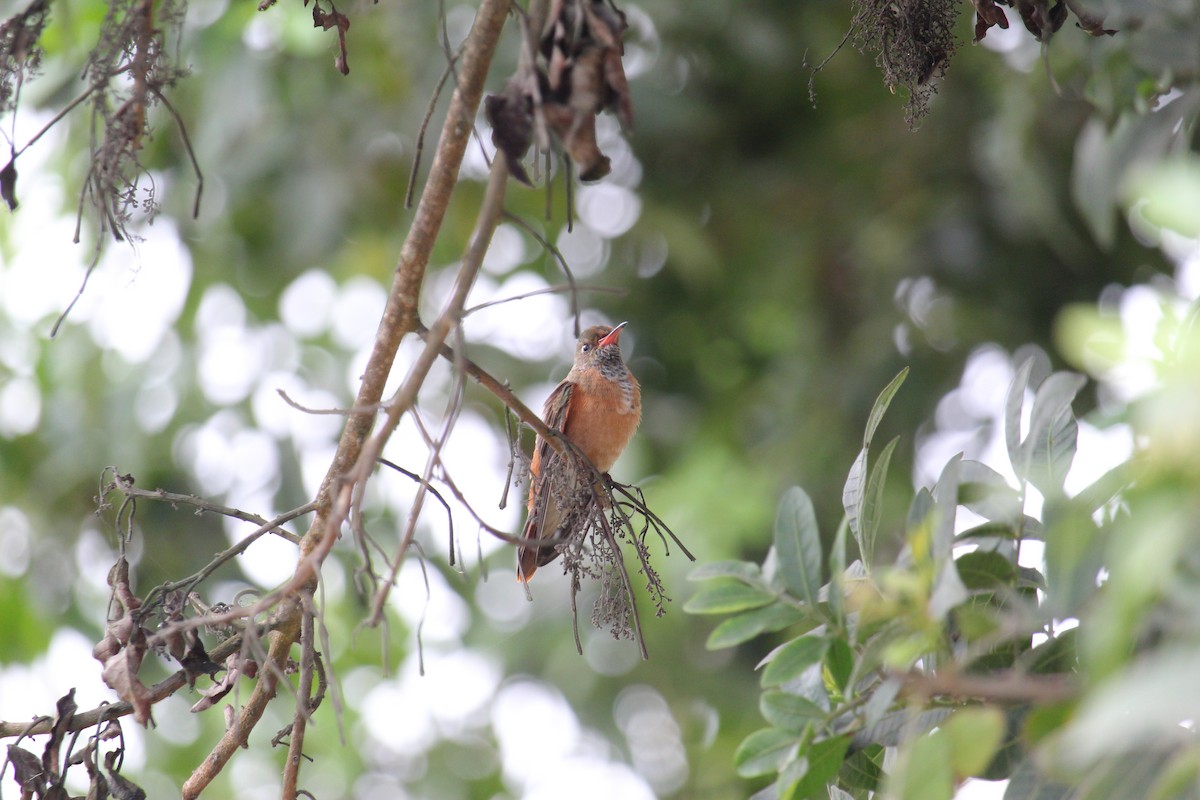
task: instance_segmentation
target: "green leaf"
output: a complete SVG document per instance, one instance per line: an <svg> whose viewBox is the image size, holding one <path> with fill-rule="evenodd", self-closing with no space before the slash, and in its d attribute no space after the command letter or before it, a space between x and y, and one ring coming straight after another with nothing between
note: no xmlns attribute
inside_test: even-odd
<svg viewBox="0 0 1200 800"><path fill-rule="evenodd" d="M799 487L793 487L784 493L776 518L774 534L774 546L784 587L795 597L804 600L811 608L816 608L818 591L821 584L822 551L820 538L812 502L806 493Z"/></svg>
<svg viewBox="0 0 1200 800"><path fill-rule="evenodd" d="M1031 517L1024 516L1019 523L1007 522L986 522L956 534L956 543L979 540L982 546L988 539L993 542L1002 541L1014 541L1019 538L1026 540L1042 540L1044 535L1043 527L1039 521Z"/></svg>
<svg viewBox="0 0 1200 800"><path fill-rule="evenodd" d="M1003 713L997 709L985 707L962 708L941 726L941 730L948 738L951 751L951 758L955 775L961 778L980 775L986 768L1002 743L1007 725Z"/></svg>
<svg viewBox="0 0 1200 800"><path fill-rule="evenodd" d="M931 617L939 621L944 620L950 611L968 599L969 593L961 578L954 562L947 561L939 570L928 604L928 612Z"/></svg>
<svg viewBox="0 0 1200 800"><path fill-rule="evenodd" d="M931 512L935 506L932 494L923 486L914 496L907 515L906 524L906 536L911 538L916 531L927 522Z"/></svg>
<svg viewBox="0 0 1200 800"><path fill-rule="evenodd" d="M1021 728L1023 738L1030 744L1036 744L1060 729L1068 722L1077 707L1073 701L1051 705L1041 705L1031 710L1023 721Z"/></svg>
<svg viewBox="0 0 1200 800"><path fill-rule="evenodd" d="M839 772L839 781L850 788L873 792L878 789L880 779L883 773L883 765L885 750L881 745L870 745L864 748L857 749L848 757L844 759L843 765ZM831 787L830 798L835 797Z"/></svg>
<svg viewBox="0 0 1200 800"><path fill-rule="evenodd" d="M853 462L844 485L842 495L842 502L850 528L860 546L860 551L865 547L861 533L861 518L863 510L864 486L867 475L868 450L864 447L858 454Z"/></svg>
<svg viewBox="0 0 1200 800"><path fill-rule="evenodd" d="M1032 673L1042 674L1072 673L1078 671L1078 654L1077 649L1079 628L1073 628L1062 632L1033 649L1029 668Z"/></svg>
<svg viewBox="0 0 1200 800"><path fill-rule="evenodd" d="M707 650L716 650L736 646L765 633L776 632L811 618L803 612L787 604L777 602L766 606L749 611L723 621L712 631L706 643ZM817 622L811 622L809 627L816 626Z"/></svg>
<svg viewBox="0 0 1200 800"><path fill-rule="evenodd" d="M804 755L808 761L808 768L803 777L789 788L789 796L797 798L824 797L828 796L825 790L826 785L836 776L841 767L851 740L849 736L838 736L812 744Z"/></svg>
<svg viewBox="0 0 1200 800"><path fill-rule="evenodd" d="M1097 511L1122 493L1129 485L1132 480L1130 462L1124 462L1112 468L1073 498L1073 502L1090 513Z"/></svg>
<svg viewBox="0 0 1200 800"><path fill-rule="evenodd" d="M1024 471L1014 468L1019 476L1023 474L1046 496L1061 493L1062 484L1073 460L1076 448L1078 427L1071 409L1072 402L1087 380L1082 375L1066 372L1058 372L1049 376L1038 389L1035 395L1031 417L1029 434L1022 446L1020 455Z"/></svg>
<svg viewBox="0 0 1200 800"><path fill-rule="evenodd" d="M900 437L894 437L884 448L871 471L862 502L861 535L859 543L863 559L869 570L873 561L874 549L882 513L884 492L889 464Z"/></svg>
<svg viewBox="0 0 1200 800"><path fill-rule="evenodd" d="M864 707L863 714L864 727L868 730L875 728L888 711L898 695L903 683L898 677L889 677L876 687L873 694Z"/></svg>
<svg viewBox="0 0 1200 800"><path fill-rule="evenodd" d="M729 579L716 580L701 587L687 602L684 607L685 612L695 614L726 614L760 607L776 601L775 596L766 591Z"/></svg>
<svg viewBox="0 0 1200 800"><path fill-rule="evenodd" d="M889 776L886 796L899 798L903 800L951 800L954 789L950 739L940 731L915 739L903 754L897 769Z"/></svg>
<svg viewBox="0 0 1200 800"><path fill-rule="evenodd" d="M1191 715L1189 711L1200 707L1200 653L1192 647L1176 646L1147 652L1131 666L1115 676L1089 689L1072 719L1058 735L1054 755L1070 767L1083 770L1094 768L1097 763L1139 750L1153 743L1174 742L1180 734L1179 722Z"/></svg>
<svg viewBox="0 0 1200 800"><path fill-rule="evenodd" d="M846 539L848 527L847 518L843 517L842 522L839 526L829 555L830 581L828 585L827 598L827 603L831 617L837 630L842 630L845 625L844 601L845 597L844 583L846 568Z"/></svg>
<svg viewBox="0 0 1200 800"><path fill-rule="evenodd" d="M1194 797L1196 787L1200 785L1200 762L1194 749L1185 749L1174 756L1156 779L1147 796L1149 800L1174 800L1181 797Z"/></svg>
<svg viewBox="0 0 1200 800"><path fill-rule="evenodd" d="M903 383L909 371L906 366L878 395L869 415L863 438L863 445L851 467L843 488L842 501L848 520L849 526L857 541L865 563L870 567L873 551L875 531L863 527L868 513L867 504L871 499L867 481L869 449L876 430L893 398ZM884 461L883 474L886 474L886 462L890 457L894 443L889 445L883 457Z"/></svg>
<svg viewBox="0 0 1200 800"><path fill-rule="evenodd" d="M827 646L824 639L811 636L804 636L787 643L771 652L758 665L767 664L762 679L762 687L767 688L777 686L797 678L807 669L820 661L825 652Z"/></svg>
<svg viewBox="0 0 1200 800"><path fill-rule="evenodd" d="M777 728L798 733L807 725L824 718L826 713L823 709L807 699L792 693L778 690L764 691L760 698L760 710L765 720Z"/></svg>
<svg viewBox="0 0 1200 800"><path fill-rule="evenodd" d="M749 778L777 773L795 753L798 747L797 737L793 733L775 728L767 728L754 732L742 742L735 753L734 762L738 775Z"/></svg>
<svg viewBox="0 0 1200 800"><path fill-rule="evenodd" d="M956 559L955 563L963 583L969 590L990 589L1011 586L1016 574L1014 566L1008 558L996 552L977 550L965 554Z"/></svg>
<svg viewBox="0 0 1200 800"><path fill-rule="evenodd" d="M864 747L871 744L876 744L888 747L899 746L909 735L921 735L937 726L953 712L949 708L934 708L930 710L914 713L904 709L887 712L873 725L869 725L854 735L854 741L857 746Z"/></svg>
<svg viewBox="0 0 1200 800"><path fill-rule="evenodd" d="M863 449L868 450L876 430L886 412L888 407L909 373L909 368L905 366L879 394L869 415L863 438Z"/></svg>
<svg viewBox="0 0 1200 800"><path fill-rule="evenodd" d="M825 655L825 664L833 681L839 692L845 694L850 677L853 671L855 662L853 650L845 640L840 638L831 639Z"/></svg>
<svg viewBox="0 0 1200 800"><path fill-rule="evenodd" d="M948 460L933 490L936 512L932 533L931 550L935 563L940 564L949 559L954 541L954 525L958 500L962 458L961 453Z"/></svg>
<svg viewBox="0 0 1200 800"><path fill-rule="evenodd" d="M1008 390L1005 406L1005 437L1007 453L1011 464L1018 478L1024 481L1027 477L1024 470L1026 464L1022 452L1021 420L1025 393L1034 361L1031 356L1018 368Z"/></svg>
<svg viewBox="0 0 1200 800"><path fill-rule="evenodd" d="M1072 787L1054 782L1040 774L1031 758L1022 762L1013 773L1004 795L1004 800L1065 800L1072 795Z"/></svg>
<svg viewBox="0 0 1200 800"><path fill-rule="evenodd" d="M708 580L721 577L735 578L748 585L766 590L767 585L759 565L751 562L732 560L723 560L702 565L691 572L687 579L694 581Z"/></svg>
<svg viewBox="0 0 1200 800"><path fill-rule="evenodd" d="M962 460L960 467L959 503L989 521L1015 523L1021 516L1020 497L1016 489L1010 487L1001 475L984 464L973 460Z"/></svg>

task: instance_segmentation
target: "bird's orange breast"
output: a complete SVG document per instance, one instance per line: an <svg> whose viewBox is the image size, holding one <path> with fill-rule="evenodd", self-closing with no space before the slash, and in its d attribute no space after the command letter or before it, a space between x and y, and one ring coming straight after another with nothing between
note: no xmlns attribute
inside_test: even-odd
<svg viewBox="0 0 1200 800"><path fill-rule="evenodd" d="M627 376L633 391L627 391L619 381L611 380L590 371L579 377L572 395L564 432L601 472L607 472L622 453L639 425L641 416L640 389L632 375Z"/></svg>

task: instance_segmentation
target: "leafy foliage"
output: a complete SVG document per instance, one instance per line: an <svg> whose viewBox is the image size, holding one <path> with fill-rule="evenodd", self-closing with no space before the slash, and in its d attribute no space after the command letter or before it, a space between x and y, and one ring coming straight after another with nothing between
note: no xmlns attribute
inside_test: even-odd
<svg viewBox="0 0 1200 800"><path fill-rule="evenodd" d="M772 777L759 798L889 797L948 800L967 778L1010 779L1007 798L1194 797L1196 745L1179 731L1197 708L1192 678L1199 667L1192 608L1199 511L1192 494L1173 494L1200 469L1194 448L1185 458L1157 415L1135 414L1146 443L1138 457L1069 498L1063 488L1077 450L1078 424L1072 407L1086 380L1077 373L1055 372L1031 387L1031 360L1015 371L1005 402L1004 437L1015 486L985 464L957 456L948 462L934 487L918 490L908 511L902 551L892 564L871 563L870 537L856 536L862 558L845 566L844 535L825 552L804 491L790 488L779 505L774 547L763 564L727 562L692 575L703 583L690 605L717 609L715 599L727 593L753 594L753 607L732 608L708 646L725 647L774 632L761 624L772 613L788 637L762 660L760 711L769 726L745 739L736 759L741 775ZM1171 343L1158 362L1161 384L1137 405L1138 410L1197 389L1200 305L1180 317L1165 316L1156 340ZM1066 319L1077 352L1095 337L1121 338L1104 316ZM864 445L851 470L843 497L859 498L867 449ZM867 426L867 446L900 380L879 396ZM1125 776L1128 758L1157 765ZM1045 561L1021 556L1033 544L1043 544ZM881 752L897 754L887 772L879 770ZM815 566L824 583L815 593L808 590ZM1034 490L1045 499L1039 514L1030 512ZM959 520L964 509L983 520L968 525ZM846 520L855 520L856 502L846 502Z"/></svg>

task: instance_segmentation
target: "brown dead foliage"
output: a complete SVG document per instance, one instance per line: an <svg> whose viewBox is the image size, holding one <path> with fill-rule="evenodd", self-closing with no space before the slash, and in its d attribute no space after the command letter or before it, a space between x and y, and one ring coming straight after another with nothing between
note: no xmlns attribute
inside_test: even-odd
<svg viewBox="0 0 1200 800"><path fill-rule="evenodd" d="M616 114L624 130L632 130L633 109L622 61L622 37L628 25L622 12L605 0L552 0L545 24L536 34L534 48L500 94L485 98L485 112L493 130L493 144L507 155L511 175L526 184L532 183L522 161L535 141L539 151L549 150L552 141L568 155L584 181L600 180L611 171L610 161L598 147L595 127L597 114L606 109Z"/></svg>

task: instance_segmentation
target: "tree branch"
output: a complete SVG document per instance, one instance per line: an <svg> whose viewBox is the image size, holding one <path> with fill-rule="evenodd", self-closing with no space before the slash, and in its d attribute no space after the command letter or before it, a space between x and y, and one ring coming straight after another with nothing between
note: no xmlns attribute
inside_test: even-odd
<svg viewBox="0 0 1200 800"><path fill-rule="evenodd" d="M1076 677L1065 674L1039 674L1021 673L1011 670L990 674L966 674L954 669L944 669L935 673L926 673L914 670L898 676L902 682L902 693L927 698L937 696L960 700L975 699L1008 704L1034 703L1039 705L1063 702L1079 697L1079 686Z"/></svg>
<svg viewBox="0 0 1200 800"><path fill-rule="evenodd" d="M483 0L466 43L457 86L449 107L430 174L401 251L388 298L353 408L374 408L379 402L402 338L417 328L418 302L429 259L457 181L459 170L483 91L484 84L510 5L510 0ZM363 412L349 415L335 455L318 493L313 523L301 541L301 558L291 585L306 589L315 584L318 566L337 536L343 514L335 514L335 501L348 496L346 478L352 474L374 422L374 413ZM253 693L234 724L184 786L184 797L194 798L213 780L261 717L275 691L277 670L264 668ZM284 664L299 633L302 607L292 591L274 616L279 627L271 634L270 659L277 666ZM336 502L338 512L349 505Z"/></svg>

